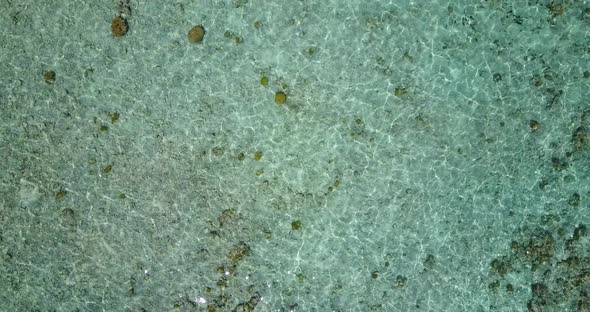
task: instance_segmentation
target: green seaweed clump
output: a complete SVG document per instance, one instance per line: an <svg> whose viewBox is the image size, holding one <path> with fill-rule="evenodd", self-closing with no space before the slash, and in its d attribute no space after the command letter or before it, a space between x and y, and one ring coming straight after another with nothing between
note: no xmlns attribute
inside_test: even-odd
<svg viewBox="0 0 590 312"><path fill-rule="evenodd" d="M240 262L244 257L249 256L251 251L250 248L245 242L242 241L239 243L231 249L228 255L228 257L231 263L235 264Z"/></svg>

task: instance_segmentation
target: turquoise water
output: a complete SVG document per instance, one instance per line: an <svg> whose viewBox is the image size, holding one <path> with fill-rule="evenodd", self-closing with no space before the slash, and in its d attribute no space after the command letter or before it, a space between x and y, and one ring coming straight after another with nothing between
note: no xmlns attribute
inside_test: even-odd
<svg viewBox="0 0 590 312"><path fill-rule="evenodd" d="M590 4L583 1L456 1L452 4L433 1L241 1L0 1L0 226L0 311L528 311L590 311L590 258L586 224L590 223L590 147L587 139L590 126ZM115 15L127 20L128 34L116 38L110 31ZM199 24L207 30L201 43L189 43L188 31ZM285 104L274 103L277 91L288 95Z"/></svg>

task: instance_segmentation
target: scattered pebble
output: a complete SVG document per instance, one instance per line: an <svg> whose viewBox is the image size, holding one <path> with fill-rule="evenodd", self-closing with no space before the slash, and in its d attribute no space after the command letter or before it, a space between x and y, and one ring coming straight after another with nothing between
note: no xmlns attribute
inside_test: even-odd
<svg viewBox="0 0 590 312"><path fill-rule="evenodd" d="M194 26L189 32L188 34L188 38L189 42L194 44L197 43L201 43L203 40L206 32L203 26L199 25L198 26Z"/></svg>
<svg viewBox="0 0 590 312"><path fill-rule="evenodd" d="M128 25L127 21L123 18L119 16L116 16L112 21L111 28L113 36L117 37L121 37L126 35L128 31Z"/></svg>
<svg viewBox="0 0 590 312"><path fill-rule="evenodd" d="M48 84L52 84L54 83L56 79L56 72L51 70L44 73L44 79Z"/></svg>
<svg viewBox="0 0 590 312"><path fill-rule="evenodd" d="M275 95L275 103L280 104L285 104L285 103L287 99L287 95L283 92L282 91L278 91Z"/></svg>

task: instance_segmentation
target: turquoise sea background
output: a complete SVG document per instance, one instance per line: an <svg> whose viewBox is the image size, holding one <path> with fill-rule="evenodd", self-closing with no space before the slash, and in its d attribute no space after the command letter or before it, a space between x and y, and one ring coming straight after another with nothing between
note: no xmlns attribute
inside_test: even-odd
<svg viewBox="0 0 590 312"><path fill-rule="evenodd" d="M590 244L586 227L590 221L590 99L590 1L342 1L292 0L159 1L1 0L0 11L0 311L590 311ZM112 36L111 23L115 16L126 18L130 31L123 37ZM207 30L202 43L190 43L186 34L198 24ZM274 97L279 90L287 94L286 104L275 104Z"/></svg>

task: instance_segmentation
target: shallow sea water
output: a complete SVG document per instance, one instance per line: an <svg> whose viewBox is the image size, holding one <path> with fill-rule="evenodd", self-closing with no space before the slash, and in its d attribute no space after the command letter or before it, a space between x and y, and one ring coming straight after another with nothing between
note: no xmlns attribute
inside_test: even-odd
<svg viewBox="0 0 590 312"><path fill-rule="evenodd" d="M590 147L588 141L590 125L590 3L586 1L395 1L268 1L246 0L206 1L30 1L0 1L0 299L2 311L525 311L590 311L589 247L586 226L590 221ZM128 33L113 37L110 24L117 15L127 21ZM188 31L201 24L206 32L201 44L189 42ZM278 91L287 95L285 103L274 103Z"/></svg>

